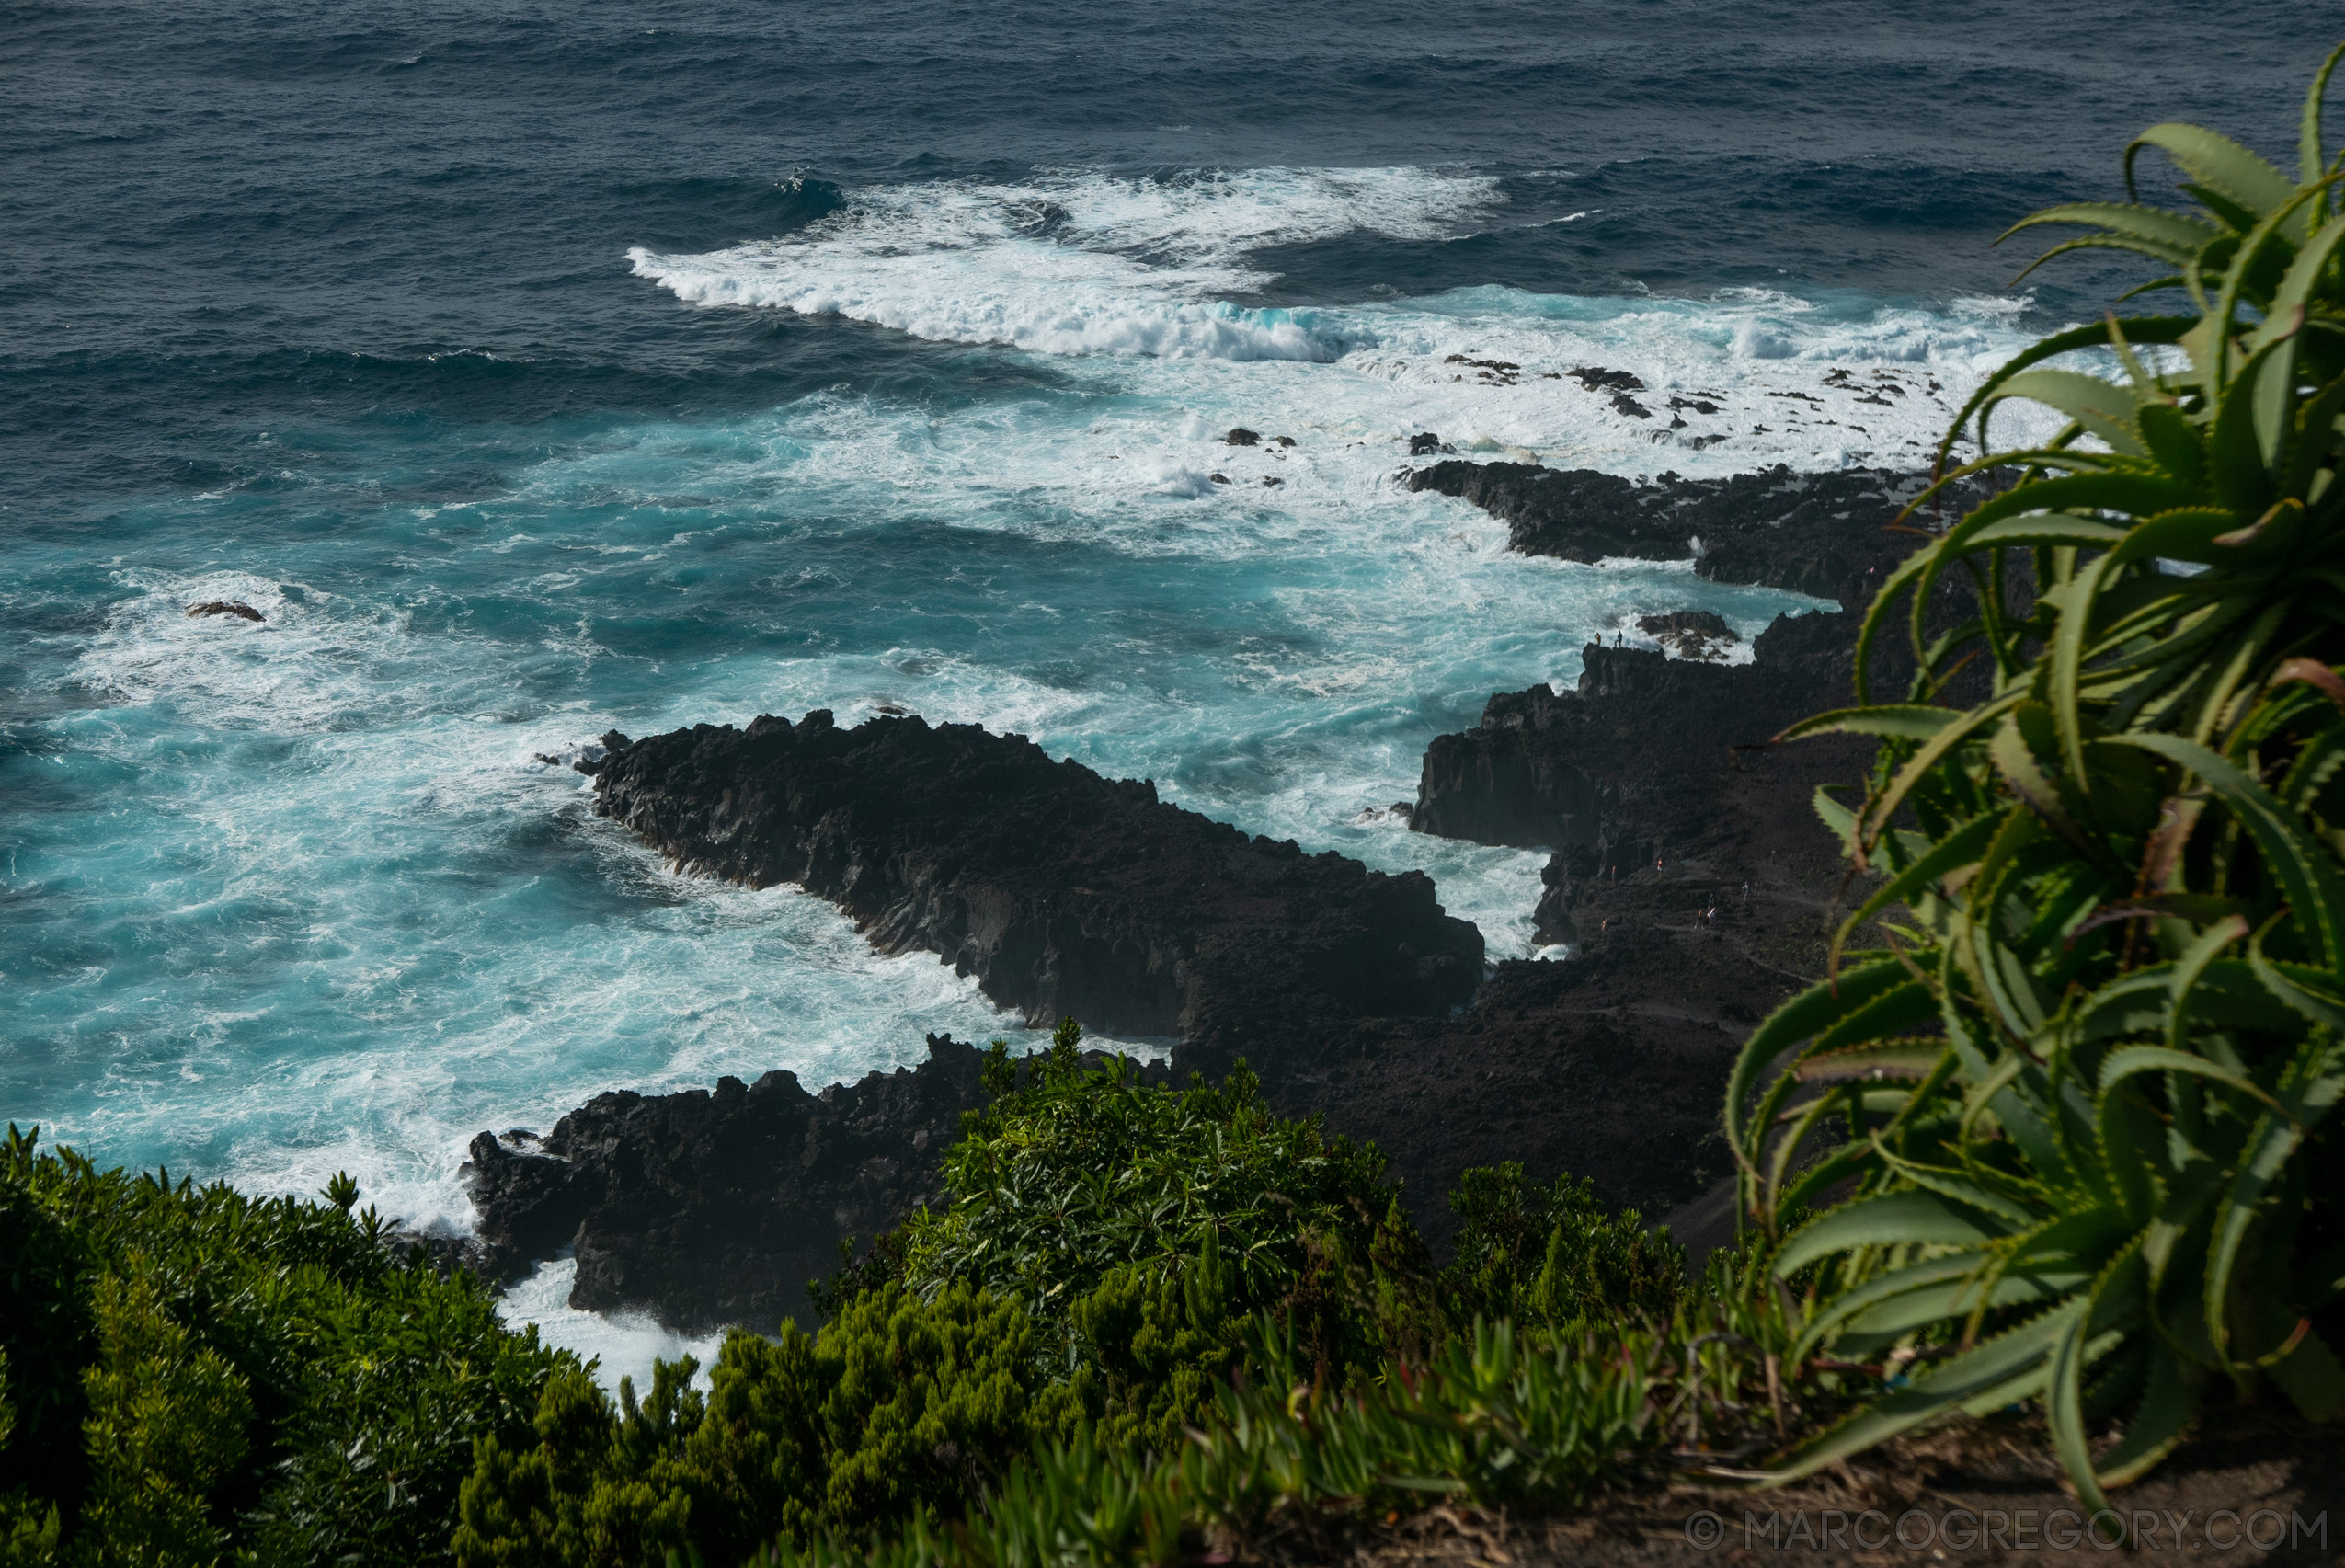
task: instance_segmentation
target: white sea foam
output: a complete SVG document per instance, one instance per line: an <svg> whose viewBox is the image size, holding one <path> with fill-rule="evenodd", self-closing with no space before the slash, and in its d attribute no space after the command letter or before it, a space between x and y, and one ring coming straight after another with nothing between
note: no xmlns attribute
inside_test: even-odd
<svg viewBox="0 0 2345 1568"><path fill-rule="evenodd" d="M646 1314L630 1312L601 1314L569 1307L568 1297L576 1276L576 1258L566 1255L538 1265L530 1276L510 1288L499 1304L499 1314L511 1328L536 1327L542 1342L574 1352L595 1364L597 1378L607 1391L616 1394L621 1378L632 1379L638 1394L648 1391L654 1361L691 1356L698 1364L692 1382L704 1391L710 1387L709 1372L724 1343L724 1333L694 1337L667 1330Z"/></svg>
<svg viewBox="0 0 2345 1568"><path fill-rule="evenodd" d="M1953 411L1983 374L2032 338L2017 324L2027 300L1962 299L1937 309L1731 288L1702 298L1558 296L1493 286L1385 303L1267 309L1230 300L1272 281L1252 257L1261 246L1357 230L1424 237L1500 200L1494 182L1422 170L1267 170L1165 181L1069 174L1019 185L916 184L864 190L841 212L784 238L691 257L629 252L635 271L695 303L763 306L847 317L942 341L1005 345L1058 358L1176 361L1153 372L1102 369L1094 374L1239 408L1248 416L1372 441L1432 429L1461 452L1643 471L1725 472L1781 461L1803 467L1922 463ZM1129 471L1161 494L1201 496L1206 470L1160 452ZM1639 386L1583 386L1570 372L1591 366L1633 376ZM1185 368L1198 361L1254 367L1253 372ZM1181 434L1205 436L1207 422L1188 411Z"/></svg>
<svg viewBox="0 0 2345 1568"><path fill-rule="evenodd" d="M1136 180L1080 172L1012 186L951 182L876 188L858 193L848 207L795 235L693 257L629 251L635 271L694 303L772 306L861 320L942 341L1005 344L1050 354L1137 354L1177 358L1325 361L1344 351L1344 337L1317 312L1239 307L1218 297L1256 288L1270 280L1245 261L1248 249L1367 229L1401 235L1435 235L1458 216L1500 200L1495 180L1409 169L1268 169Z"/></svg>

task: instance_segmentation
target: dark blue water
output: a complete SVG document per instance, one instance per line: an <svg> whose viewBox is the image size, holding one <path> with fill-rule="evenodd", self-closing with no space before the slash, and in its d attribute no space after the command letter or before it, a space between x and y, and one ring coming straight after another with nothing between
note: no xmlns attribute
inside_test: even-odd
<svg viewBox="0 0 2345 1568"><path fill-rule="evenodd" d="M2027 252L1988 243L2017 215L2059 198L2111 194L2122 141L2154 119L2198 118L2280 153L2319 49L2301 6L994 6L913 4L734 7L0 6L0 1114L132 1161L300 1190L347 1166L394 1210L464 1224L452 1170L472 1131L545 1119L594 1091L792 1067L820 1079L910 1058L925 1028L1001 1028L972 989L926 960L878 960L824 907L676 879L593 817L559 757L593 734L829 705L852 721L885 702L1016 730L1250 828L1433 874L1500 952L1525 951L1539 856L1418 840L1373 809L1409 794L1425 739L1470 720L1487 692L1573 675L1581 644L1647 610L1703 603L1753 631L1791 599L1698 583L1679 567L1587 568L1506 556L1488 519L1390 485L1413 429L1480 452L1647 473L1915 460L1976 374L2140 274L2091 258L2002 294ZM1718 402L1717 419L1664 431L1552 375L1596 361ZM1901 386L1899 406L1781 415L1833 363ZM188 620L189 603L248 601L266 621ZM1240 422L1298 444L1240 452L1218 438ZM1516 385L1449 356L1514 361Z"/></svg>

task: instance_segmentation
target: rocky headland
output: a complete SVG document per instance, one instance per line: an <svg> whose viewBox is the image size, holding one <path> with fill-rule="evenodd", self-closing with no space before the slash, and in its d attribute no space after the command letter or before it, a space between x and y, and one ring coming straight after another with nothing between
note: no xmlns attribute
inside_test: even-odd
<svg viewBox="0 0 2345 1568"><path fill-rule="evenodd" d="M1493 694L1478 727L1430 745L1410 826L1447 836L1552 850L1537 919L1543 939L1572 944L1569 960L1483 964L1480 933L1440 910L1432 883L1245 833L1161 801L1149 782L1109 780L1015 737L905 716L840 729L827 712L634 739L613 733L592 761L597 807L685 870L760 886L790 881L834 902L884 951L932 950L1032 1024L1071 1013L1104 1033L1170 1038L1172 1070L1218 1075L1245 1056L1275 1106L1381 1147L1420 1226L1437 1246L1452 1228L1443 1198L1462 1168L1504 1159L1590 1176L1607 1198L1669 1218L1697 1250L1732 1232L1717 1107L1733 1055L1758 1018L1815 976L1847 870L1810 807L1815 785L1858 779L1869 751L1851 739L1767 747L1784 724L1849 697L1854 612L1779 617L1742 663L1718 662L1733 635L1714 615L1656 603L1643 629L1677 653L1588 646L1576 686ZM973 1047L932 1037L926 1064L810 1095L786 1073L681 1095L601 1095L546 1135L475 1139L471 1177L494 1270L509 1278L565 1246L579 1260L573 1305L646 1308L681 1328L802 1314L804 1281L836 1265L838 1237L871 1235L936 1196L937 1159L983 1094ZM1687 557L1714 580L1771 583L1859 605L1919 540L1884 531L1921 480L1873 471L1646 484L1508 464L1437 462L1407 482L1477 502L1507 521L1518 548L1575 559Z"/></svg>
<svg viewBox="0 0 2345 1568"><path fill-rule="evenodd" d="M589 1310L647 1309L667 1324L693 1333L738 1322L769 1328L786 1316L812 1324L806 1284L839 1267L841 1239L868 1239L939 1197L939 1156L961 1136L961 1115L988 1102L978 1047L931 1034L924 1062L809 1093L789 1071L770 1071L751 1084L722 1077L715 1089L650 1097L630 1092L606 1093L562 1118L547 1135L480 1133L464 1169L482 1216L475 1267L507 1281L568 1247L578 1262L570 1304Z"/></svg>
<svg viewBox="0 0 2345 1568"><path fill-rule="evenodd" d="M1245 1044L1275 1041L1279 1029L1368 1014L1439 1013L1470 999L1482 975L1482 939L1475 927L1441 911L1432 881L1417 872L1389 876L1333 853L1313 855L1160 801L1151 782L1107 779L1073 761L1055 761L1024 737L886 716L843 730L819 710L796 723L769 715L741 728L704 725L636 742L607 735L607 756L578 765L595 778L597 813L621 822L681 870L763 887L788 881L836 903L883 952L935 951L996 1001L1039 1025L1070 1014L1107 1034Z"/></svg>

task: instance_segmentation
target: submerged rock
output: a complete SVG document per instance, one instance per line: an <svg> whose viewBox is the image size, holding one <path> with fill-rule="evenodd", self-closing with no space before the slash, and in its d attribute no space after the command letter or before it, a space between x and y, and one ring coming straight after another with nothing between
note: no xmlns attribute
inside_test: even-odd
<svg viewBox="0 0 2345 1568"><path fill-rule="evenodd" d="M189 606L184 613L190 618L226 615L255 623L264 622L262 613L251 606L241 601L213 601Z"/></svg>

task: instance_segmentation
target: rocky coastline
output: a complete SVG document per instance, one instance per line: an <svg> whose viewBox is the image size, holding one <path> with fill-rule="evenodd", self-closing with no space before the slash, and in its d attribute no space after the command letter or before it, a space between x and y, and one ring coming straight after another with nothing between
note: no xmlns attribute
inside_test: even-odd
<svg viewBox="0 0 2345 1568"><path fill-rule="evenodd" d="M1452 1230L1444 1197L1462 1168L1516 1158L1536 1173L1582 1173L1609 1199L1670 1220L1697 1253L1732 1233L1717 1105L1733 1053L1758 1018L1816 975L1846 871L1811 809L1815 785L1858 779L1869 750L1852 739L1766 747L1783 724L1848 698L1855 609L1778 618L1742 663L1716 662L1733 633L1676 605L1654 604L1649 632L1677 653L1587 646L1575 689L1493 693L1477 727L1430 744L1410 826L1453 838L1551 849L1537 917L1541 940L1572 944L1569 960L1483 963L1480 933L1440 910L1431 881L1260 838L1161 802L1149 782L1109 780L1016 737L906 716L841 729L827 712L632 739L613 733L589 762L597 806L683 870L761 886L791 881L838 904L883 951L932 950L1032 1024L1070 1013L1104 1033L1170 1038L1172 1070L1219 1074L1244 1056L1274 1105L1380 1146L1421 1229L1438 1246ZM871 1235L937 1196L937 1158L983 1096L975 1047L933 1036L922 1066L809 1094L786 1072L681 1095L600 1095L544 1137L480 1135L469 1165L487 1265L506 1278L567 1247L578 1262L573 1306L646 1308L675 1328L805 1317L804 1282L836 1266L839 1237ZM1876 471L1634 485L1605 475L1442 461L1408 476L1410 487L1461 496L1506 521L1518 548L1573 559L1695 557L1705 578L1788 587L1857 607L1918 541L1883 530L1922 481Z"/></svg>
<svg viewBox="0 0 2345 1568"><path fill-rule="evenodd" d="M621 822L681 870L762 887L791 882L836 903L882 952L933 951L1032 1025L1073 1014L1092 1028L1124 1036L1178 1036L1185 1047L1219 1039L1232 1052L1306 1020L1443 1012L1470 1000L1482 975L1481 933L1438 908L1432 880L1416 872L1389 876L1333 853L1313 855L1160 801L1152 782L1107 779L1073 761L1055 761L1024 737L909 717L878 717L846 730L818 709L797 723L768 715L741 728L704 725L636 742L607 735L607 755L578 765L595 779L597 813Z"/></svg>

